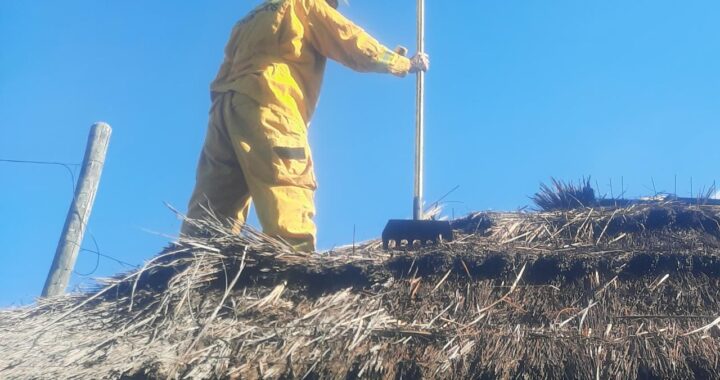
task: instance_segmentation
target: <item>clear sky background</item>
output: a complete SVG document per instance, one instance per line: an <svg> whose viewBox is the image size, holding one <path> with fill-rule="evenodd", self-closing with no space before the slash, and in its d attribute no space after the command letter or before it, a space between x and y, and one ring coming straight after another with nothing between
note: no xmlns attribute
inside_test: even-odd
<svg viewBox="0 0 720 380"><path fill-rule="evenodd" d="M720 3L716 1L626 0L592 1L427 1L427 49L433 61L427 80L426 199L433 202L458 185L445 207L447 216L459 216L475 210L512 210L529 204L529 198L550 176L571 181L591 174L603 193L618 195L622 178L628 196L650 195L655 191L674 191L676 176L680 195L689 196L691 177L696 191L718 178L720 130ZM237 0L194 1L0 0L0 159L37 160L80 163L91 123L106 120L114 128L104 173L89 228L102 254L136 266L159 252L180 226L175 217L164 205L164 201L184 210L194 183L195 166L205 133L209 103L208 86L222 60L223 48L233 24L258 2ZM320 188L316 194L320 248L352 243L354 227L357 241L378 236L388 218L411 218L413 173L414 79L356 73L331 62L310 135ZM52 259L72 195L71 179L64 168L0 163L0 307L31 303L40 292ZM390 47L401 43L415 50L415 1L354 0L340 11ZM84 250L80 255L72 287L90 283L88 277L108 276L132 268ZM96 250L89 234L83 247Z"/></svg>

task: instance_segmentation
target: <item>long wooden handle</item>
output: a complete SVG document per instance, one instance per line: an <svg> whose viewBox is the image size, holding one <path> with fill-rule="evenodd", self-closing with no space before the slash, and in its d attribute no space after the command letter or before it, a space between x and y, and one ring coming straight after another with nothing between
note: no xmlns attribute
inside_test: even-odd
<svg viewBox="0 0 720 380"><path fill-rule="evenodd" d="M417 73L416 98L416 127L415 150L415 177L414 190L413 213L413 219L418 220L424 219L423 210L423 180L424 164L423 160L424 154L424 85L425 73L419 70ZM417 0L417 53L424 53L425 47L425 32L424 28L425 8L424 0Z"/></svg>
<svg viewBox="0 0 720 380"><path fill-rule="evenodd" d="M80 175L74 195L56 251L54 259L42 292L42 297L51 297L63 295L70 280L82 243L87 224L92 210L106 156L112 129L108 124L100 122L93 125L91 129Z"/></svg>

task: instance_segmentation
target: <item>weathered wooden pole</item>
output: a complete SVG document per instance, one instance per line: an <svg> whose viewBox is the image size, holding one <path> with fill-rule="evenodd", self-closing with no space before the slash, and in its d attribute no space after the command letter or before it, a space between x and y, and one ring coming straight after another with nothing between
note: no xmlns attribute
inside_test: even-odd
<svg viewBox="0 0 720 380"><path fill-rule="evenodd" d="M42 296L47 297L62 295L67 287L76 262L83 239L88 220L90 216L98 187L111 134L111 128L107 123L97 122L91 128L83 164L74 195L56 251L54 259L43 289Z"/></svg>

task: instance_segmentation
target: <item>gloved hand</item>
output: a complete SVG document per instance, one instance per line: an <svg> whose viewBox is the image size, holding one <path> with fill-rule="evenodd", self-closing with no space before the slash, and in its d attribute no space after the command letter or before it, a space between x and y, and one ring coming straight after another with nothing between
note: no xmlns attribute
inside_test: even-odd
<svg viewBox="0 0 720 380"><path fill-rule="evenodd" d="M424 72L428 71L430 66L430 62L429 55L425 53L419 53L418 53L410 59L411 63L410 73L417 73L419 70Z"/></svg>

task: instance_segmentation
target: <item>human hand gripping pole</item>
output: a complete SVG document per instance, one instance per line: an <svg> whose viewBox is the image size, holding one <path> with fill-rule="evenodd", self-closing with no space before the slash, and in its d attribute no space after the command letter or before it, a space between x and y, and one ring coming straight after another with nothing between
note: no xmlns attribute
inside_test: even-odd
<svg viewBox="0 0 720 380"><path fill-rule="evenodd" d="M419 52L410 59L411 64L410 73L425 72L429 70L430 66L430 62L429 55L423 52Z"/></svg>

